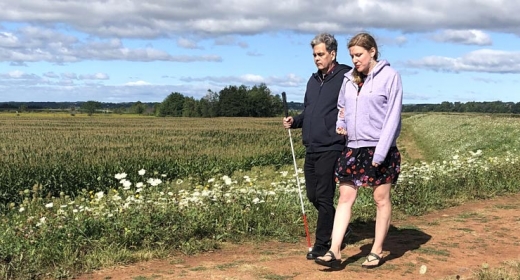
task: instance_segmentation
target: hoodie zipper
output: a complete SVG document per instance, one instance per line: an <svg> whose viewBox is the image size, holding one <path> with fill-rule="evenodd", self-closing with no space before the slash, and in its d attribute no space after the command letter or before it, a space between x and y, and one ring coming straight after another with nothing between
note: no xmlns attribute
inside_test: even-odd
<svg viewBox="0 0 520 280"><path fill-rule="evenodd" d="M356 147L358 147L357 127L357 117L358 99L360 90L358 85L357 92L355 106L355 113L354 117L355 119L354 126L356 142ZM354 82L353 85L355 86Z"/></svg>

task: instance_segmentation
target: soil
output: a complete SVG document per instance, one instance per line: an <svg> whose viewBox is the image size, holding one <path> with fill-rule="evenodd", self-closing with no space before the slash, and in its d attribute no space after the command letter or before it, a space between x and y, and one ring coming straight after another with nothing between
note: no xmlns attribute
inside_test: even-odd
<svg viewBox="0 0 520 280"><path fill-rule="evenodd" d="M503 267L506 262L520 263L520 234L517 230L520 226L520 194L473 202L421 216L397 220L392 223L384 248L385 263L377 268L369 270L362 268L361 264L369 251L373 236L373 223L353 223L354 233L347 247L342 251L343 261L341 269L333 270L317 265L314 261L305 259L307 249L305 237L298 243L265 242L238 244L224 244L221 250L194 255L179 255L164 259L104 269L79 276L78 280L93 279L138 279L142 280L151 279L473 279L477 270Z"/></svg>

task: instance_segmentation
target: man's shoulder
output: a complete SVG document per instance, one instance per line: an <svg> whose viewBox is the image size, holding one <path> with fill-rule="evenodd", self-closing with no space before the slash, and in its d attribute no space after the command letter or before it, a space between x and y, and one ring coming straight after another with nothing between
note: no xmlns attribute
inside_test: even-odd
<svg viewBox="0 0 520 280"><path fill-rule="evenodd" d="M342 79L345 74L349 72L352 68L353 67L343 64L339 64L335 67L334 72L334 78L338 78L338 77Z"/></svg>

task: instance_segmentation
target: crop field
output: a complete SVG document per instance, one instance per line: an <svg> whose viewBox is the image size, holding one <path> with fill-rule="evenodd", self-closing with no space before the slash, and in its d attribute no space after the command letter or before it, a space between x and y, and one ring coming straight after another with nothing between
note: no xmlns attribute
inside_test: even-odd
<svg viewBox="0 0 520 280"><path fill-rule="evenodd" d="M0 114L0 150L2 154L0 161L0 202L5 202L20 190L31 187L35 184L41 184L44 189L52 193L61 192L72 193L83 188L97 190L106 189L111 183L114 174L125 171L145 169L154 172L165 174L170 178L194 177L204 180L217 173L230 174L236 170L268 165L280 166L292 162L287 132L282 127L280 118L261 119L249 118L219 118L215 119L135 117L100 116L88 117L71 116L64 114L31 114L19 116ZM304 150L301 144L300 131L294 131L294 138L297 155L302 157Z"/></svg>
<svg viewBox="0 0 520 280"><path fill-rule="evenodd" d="M16 116L0 114L0 187L2 208L0 212L0 275L7 279L71 278L74 274L106 266L145 260L145 256L162 257L173 251L189 253L218 248L219 243L260 238L294 241L304 236L298 195L299 190L293 166L288 135L281 125L281 119L229 118L206 119L102 116L89 117L60 115L33 114ZM473 200L520 192L520 168L520 118L481 115L409 114L403 116L403 132L398 143L405 157L398 182L392 190L393 214L396 218L422 214ZM370 190L361 189L353 210L353 220L370 221L376 214ZM298 177L303 186L302 158L304 153L299 130L293 130L294 142L299 160ZM309 211L309 227L314 229L315 211ZM312 205L304 198L305 209L312 209Z"/></svg>

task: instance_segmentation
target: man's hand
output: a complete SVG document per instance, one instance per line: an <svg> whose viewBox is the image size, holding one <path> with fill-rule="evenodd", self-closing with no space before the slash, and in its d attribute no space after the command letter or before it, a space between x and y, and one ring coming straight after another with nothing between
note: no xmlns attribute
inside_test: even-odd
<svg viewBox="0 0 520 280"><path fill-rule="evenodd" d="M288 117L283 118L283 125L285 129L289 129L291 126L294 120L293 121L293 117L290 116Z"/></svg>

